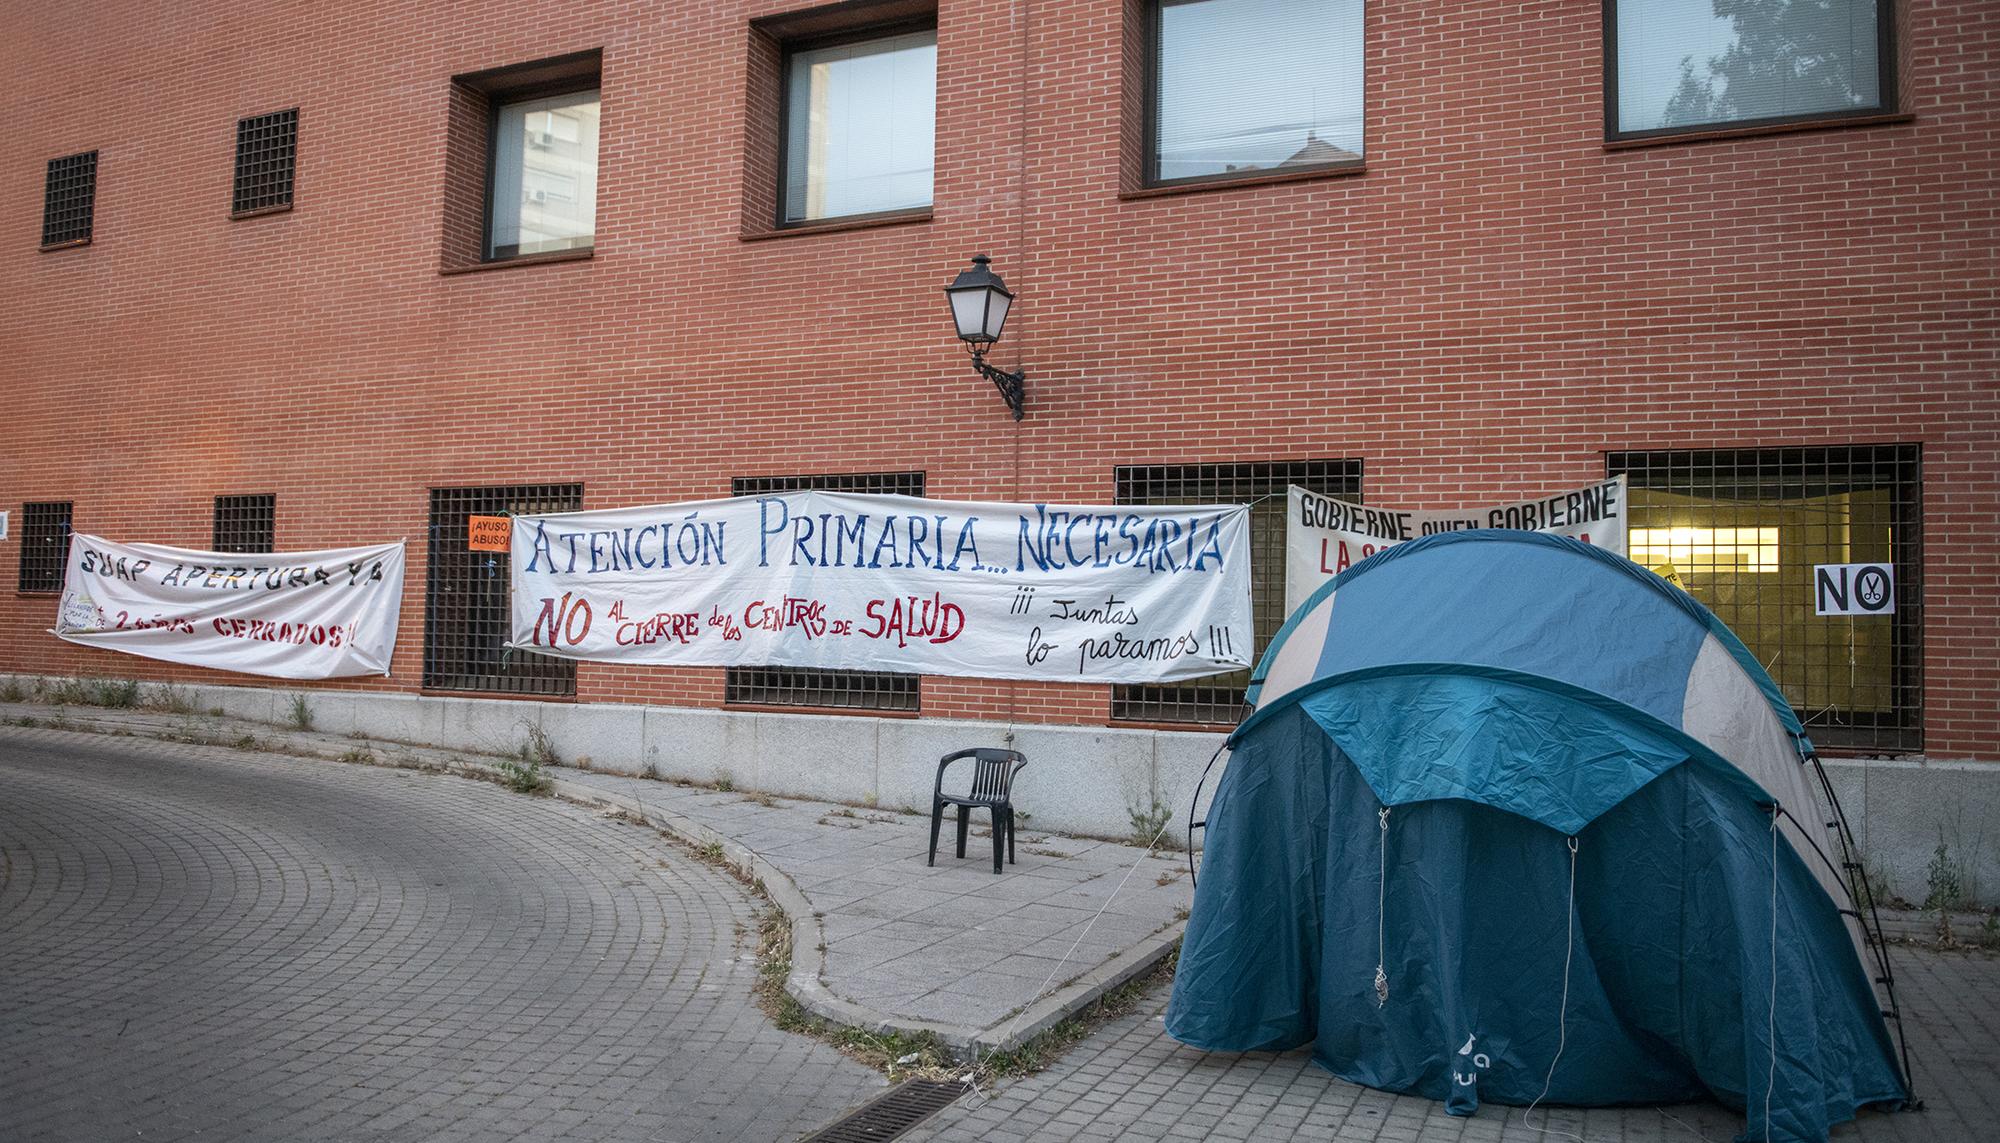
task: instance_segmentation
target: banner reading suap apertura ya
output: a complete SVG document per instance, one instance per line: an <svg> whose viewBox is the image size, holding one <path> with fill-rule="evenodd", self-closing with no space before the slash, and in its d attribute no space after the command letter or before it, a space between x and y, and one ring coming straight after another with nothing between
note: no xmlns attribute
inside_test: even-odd
<svg viewBox="0 0 2000 1143"><path fill-rule="evenodd" d="M1430 511L1411 511L1359 505L1289 486L1286 538L1286 611L1291 613L1328 580L1376 552L1416 538L1446 532L1486 528L1537 531L1570 537L1625 556L1627 512L1626 478L1622 475L1581 488L1544 498L1477 509Z"/></svg>
<svg viewBox="0 0 2000 1143"><path fill-rule="evenodd" d="M315 679L389 673L403 590L405 552L403 543L318 551L251 555L187 550L149 544L123 544L80 533L72 536L55 635L67 641L167 661L285 679Z"/></svg>
<svg viewBox="0 0 2000 1143"><path fill-rule="evenodd" d="M809 491L616 510L515 517L511 539L512 647L580 659L696 666L794 666L1072 682L1144 682L1191 678L1244 668L1253 647L1247 507L1097 507L943 501L913 497Z"/></svg>

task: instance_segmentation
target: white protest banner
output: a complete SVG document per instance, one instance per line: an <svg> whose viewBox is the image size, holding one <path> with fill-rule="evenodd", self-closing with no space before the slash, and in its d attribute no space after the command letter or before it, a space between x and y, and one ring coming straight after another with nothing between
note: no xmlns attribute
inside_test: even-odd
<svg viewBox="0 0 2000 1143"><path fill-rule="evenodd" d="M188 550L149 544L122 544L80 533L72 536L55 635L67 641L156 659L277 678L312 679L388 673L400 611L405 559L403 543L309 552L249 555Z"/></svg>
<svg viewBox="0 0 2000 1143"><path fill-rule="evenodd" d="M1191 678L1243 668L1253 648L1246 507L1091 507L955 502L910 497L813 491L605 511L514 517L510 556L513 586L511 647L572 658L694 666L778 665L1074 682L1145 682Z"/></svg>
<svg viewBox="0 0 2000 1143"><path fill-rule="evenodd" d="M1583 488L1533 500L1479 509L1432 511L1407 511L1359 505L1289 486L1286 540L1286 613L1296 610L1315 590L1351 565L1386 548L1424 536L1470 529L1508 529L1538 531L1573 538L1625 556L1627 516L1626 478L1622 475Z"/></svg>

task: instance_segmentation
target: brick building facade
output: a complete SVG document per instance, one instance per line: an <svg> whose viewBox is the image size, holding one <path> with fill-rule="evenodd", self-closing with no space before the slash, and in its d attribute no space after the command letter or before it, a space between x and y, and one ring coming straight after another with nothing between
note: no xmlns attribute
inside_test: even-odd
<svg viewBox="0 0 2000 1143"><path fill-rule="evenodd" d="M1879 114L1608 141L1605 21L1617 2L1431 5L1376 0L1361 15L1365 158L1210 181L1149 181L1151 12L1143 0L851 5L804 13L772 0L452 6L411 1L368 5L95 5L17 10L0 84L12 126L0 274L15 310L0 331L7 436L0 485L14 528L0 548L0 671L255 683L82 649L49 638L55 595L16 591L32 505L67 504L77 531L201 548L218 535L218 497L265 496L278 551L410 538L410 575L393 675L314 690L464 694L425 663L443 622L428 591L436 491L578 486L583 507L727 496L744 481L830 474L916 474L936 498L1089 501L1217 487L1240 494L1318 461L1333 490L1400 507L1450 507L1529 498L1630 469L1662 515L1686 500L1881 495L1905 594L1888 643L1801 644L1820 666L1878 673L1869 718L1821 720L1828 746L1949 760L2000 761L2000 608L1991 561L2000 522L1995 327L2000 13L1991 4L1918 0L1886 7L1891 53ZM787 52L793 40L888 21L935 27L935 164L930 207L786 228L775 220ZM540 73L505 68L545 60L588 72L602 99L592 245L489 263L479 245L491 107ZM906 702L919 718L1119 730L1213 709L1116 699L1110 688L924 677ZM1028 374L1027 417L1017 425L953 340L939 288L982 251L1021 296L994 360ZM783 681L732 704L724 672L579 666L575 701L746 710L793 696ZM290 209L232 211L240 120L297 108ZM36 245L53 159L95 152L88 243ZM1818 676L1799 678L1793 700L1812 716Z"/></svg>

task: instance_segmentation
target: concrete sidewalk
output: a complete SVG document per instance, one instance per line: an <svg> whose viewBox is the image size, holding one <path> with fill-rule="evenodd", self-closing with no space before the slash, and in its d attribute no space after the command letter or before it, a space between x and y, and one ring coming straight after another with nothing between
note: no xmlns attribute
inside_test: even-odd
<svg viewBox="0 0 2000 1143"><path fill-rule="evenodd" d="M636 817L697 847L715 847L733 865L762 884L793 923L793 963L787 989L808 1011L838 1024L871 1029L933 1033L961 1056L1015 1047L1165 958L1179 940L1192 894L1183 853L1019 830L1016 858L1000 876L992 872L990 835L971 837L964 860L954 856L954 827L947 818L935 867L926 866L929 814L780 798L562 767L547 769L557 795ZM0 702L0 721L186 741L395 766L494 771L499 757L286 728L218 715ZM975 834L985 832L984 813L977 816Z"/></svg>

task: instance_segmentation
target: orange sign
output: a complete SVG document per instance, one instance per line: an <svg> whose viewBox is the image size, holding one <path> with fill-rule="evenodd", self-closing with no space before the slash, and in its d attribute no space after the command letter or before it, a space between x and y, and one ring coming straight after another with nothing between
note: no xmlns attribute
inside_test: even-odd
<svg viewBox="0 0 2000 1143"><path fill-rule="evenodd" d="M468 546L470 550L483 551L505 552L510 550L511 518L502 516L489 516L475 515L469 517L468 532Z"/></svg>

